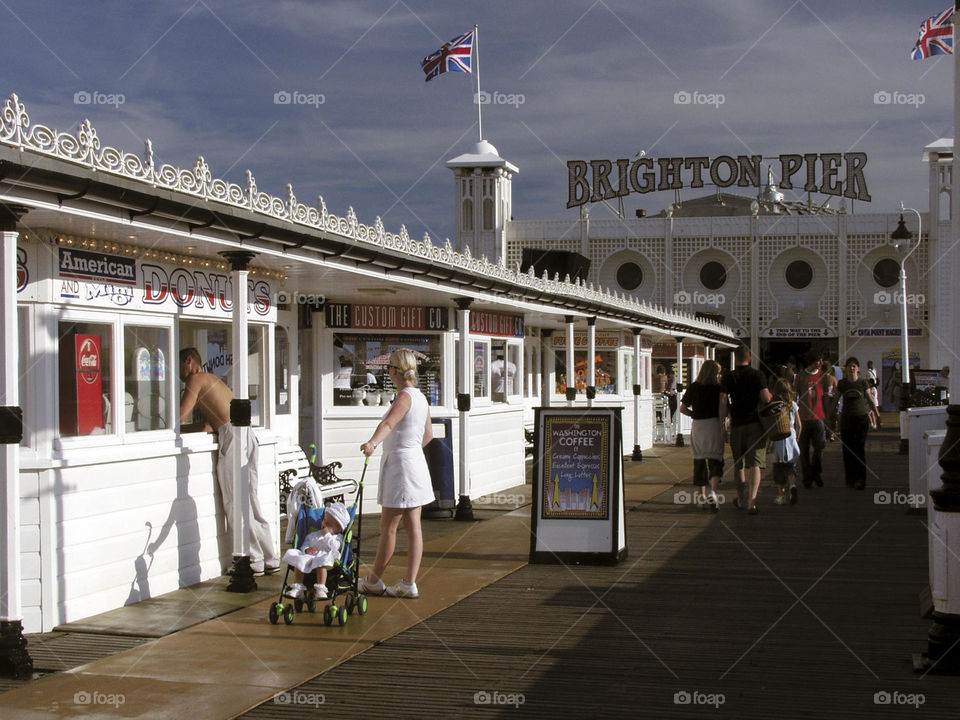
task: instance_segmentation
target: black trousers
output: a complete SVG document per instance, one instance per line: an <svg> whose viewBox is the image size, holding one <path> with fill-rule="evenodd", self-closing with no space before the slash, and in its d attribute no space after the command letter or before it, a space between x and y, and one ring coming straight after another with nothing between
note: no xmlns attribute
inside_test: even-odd
<svg viewBox="0 0 960 720"><path fill-rule="evenodd" d="M802 420L801 434L798 439L800 454L801 476L805 485L809 486L816 478L820 478L822 474L822 454L826 443L824 422L820 420Z"/></svg>
<svg viewBox="0 0 960 720"><path fill-rule="evenodd" d="M864 487L866 482L867 467L865 457L865 446L869 425L869 419L867 415L853 415L841 414L840 423L841 440L846 486Z"/></svg>

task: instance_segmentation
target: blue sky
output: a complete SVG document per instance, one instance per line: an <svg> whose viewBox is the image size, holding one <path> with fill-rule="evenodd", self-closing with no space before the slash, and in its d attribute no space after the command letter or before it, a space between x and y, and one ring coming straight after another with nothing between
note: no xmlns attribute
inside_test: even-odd
<svg viewBox="0 0 960 720"><path fill-rule="evenodd" d="M921 21L945 8L949 2L839 2L828 0L731 0L708 2L609 0L416 2L412 0L280 0L273 2L198 0L74 3L4 0L0 4L1 93L18 92L33 120L66 131L88 116L105 144L137 152L150 137L158 161L189 167L202 154L216 176L241 183L249 167L261 189L282 196L289 181L300 201L311 203L321 194L329 210L342 216L350 205L370 225L379 214L390 231L404 223L413 236L449 237L453 232L453 183L444 161L470 149L477 139L473 76L449 73L425 84L419 61L449 39L480 24L480 89L524 101L483 107L484 136L521 171L514 181L515 219L576 219L577 211L566 209L566 160L631 157L643 149L649 157L842 152L867 152L866 179L873 203L857 203L855 212L888 212L901 202L925 210L927 174L920 157L924 144L952 133L952 58L913 62L908 58ZM674 199L662 193L627 197L627 213L642 207L653 215ZM678 91L723 96L722 104L676 104ZM123 104L77 104L84 92L95 98L123 95ZM275 104L276 92L302 93L306 104ZM905 102L876 103L878 91ZM687 199L711 190L684 190Z"/></svg>

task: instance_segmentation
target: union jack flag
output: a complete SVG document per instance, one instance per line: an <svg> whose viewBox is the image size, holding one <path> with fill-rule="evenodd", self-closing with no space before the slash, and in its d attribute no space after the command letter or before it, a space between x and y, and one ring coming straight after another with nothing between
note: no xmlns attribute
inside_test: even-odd
<svg viewBox="0 0 960 720"><path fill-rule="evenodd" d="M472 45L475 31L471 30L467 33L457 37L446 43L438 50L424 58L421 63L421 67L426 75L425 81L429 81L440 74L449 71L471 73Z"/></svg>
<svg viewBox="0 0 960 720"><path fill-rule="evenodd" d="M919 37L911 54L912 60L924 59L934 55L945 55L953 53L953 24L952 24L954 8L951 7L941 13L927 19L920 27Z"/></svg>

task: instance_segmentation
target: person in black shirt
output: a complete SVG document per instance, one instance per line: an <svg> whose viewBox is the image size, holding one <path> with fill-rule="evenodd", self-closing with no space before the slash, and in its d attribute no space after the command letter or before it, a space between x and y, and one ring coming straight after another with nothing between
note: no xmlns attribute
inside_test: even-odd
<svg viewBox="0 0 960 720"><path fill-rule="evenodd" d="M846 361L843 379L839 381L837 388L839 396L843 398L843 405L840 420L840 429L846 486L864 490L866 482L866 474L865 445L871 413L877 410L870 394L867 380L859 378L859 363L856 357L850 357Z"/></svg>
<svg viewBox="0 0 960 720"><path fill-rule="evenodd" d="M721 401L728 408L728 418L731 430L730 441L737 477L737 497L734 503L739 510L746 506L750 514L758 514L756 502L761 480L761 471L765 466L765 438L757 410L759 402L765 405L773 400L763 374L750 366L751 354L748 347L741 345L735 349L735 371L724 374L721 384ZM748 489L749 496L744 498Z"/></svg>
<svg viewBox="0 0 960 720"><path fill-rule="evenodd" d="M720 402L719 364L708 359L703 363L696 380L686 390L681 400L680 413L692 417L691 447L694 464L693 485L700 487L702 500L715 513L719 509L716 491L723 475L724 438L721 417L727 411Z"/></svg>

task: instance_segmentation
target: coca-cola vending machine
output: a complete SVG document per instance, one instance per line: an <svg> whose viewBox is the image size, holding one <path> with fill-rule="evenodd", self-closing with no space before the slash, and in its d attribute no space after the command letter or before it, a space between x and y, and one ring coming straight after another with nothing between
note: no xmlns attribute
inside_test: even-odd
<svg viewBox="0 0 960 720"><path fill-rule="evenodd" d="M73 343L65 342L62 346L66 352L67 358L61 358L61 396L60 411L61 433L67 435L85 435L104 428L102 384L101 336L75 333Z"/></svg>

